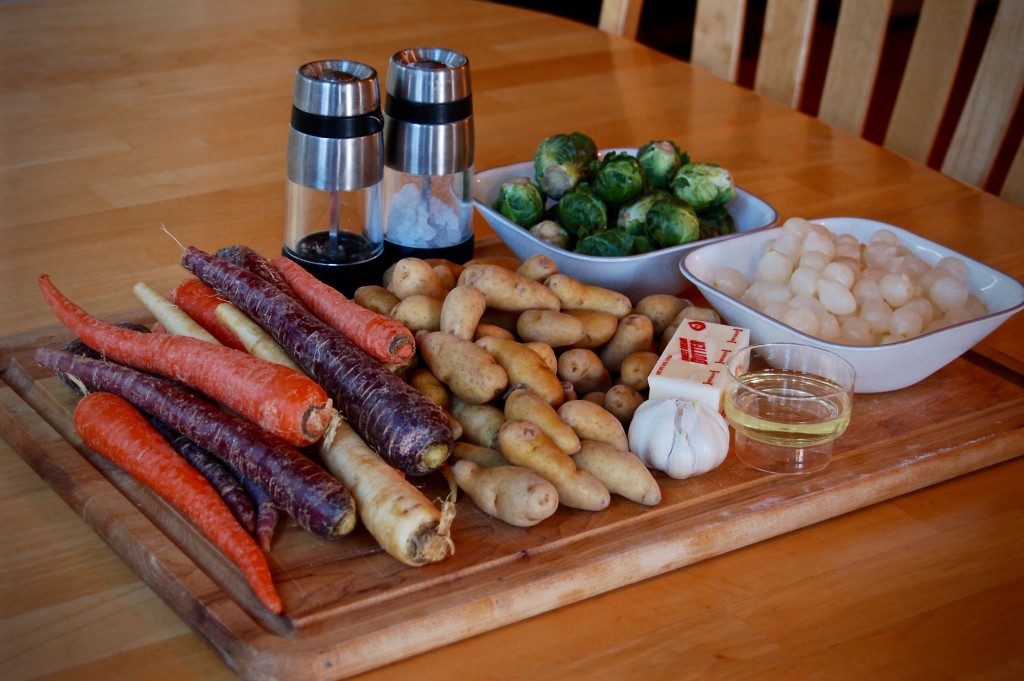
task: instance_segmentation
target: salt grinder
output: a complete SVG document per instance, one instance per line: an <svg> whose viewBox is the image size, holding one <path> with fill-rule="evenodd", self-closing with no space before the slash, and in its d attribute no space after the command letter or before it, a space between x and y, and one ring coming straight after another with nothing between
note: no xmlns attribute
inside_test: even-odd
<svg viewBox="0 0 1024 681"><path fill-rule="evenodd" d="M383 177L383 129L377 73L372 67L357 62L342 60L328 60L308 63L298 68L295 82L287 161L286 212L283 253L320 279L349 296L362 284L379 284L383 271L382 181Z"/></svg>
<svg viewBox="0 0 1024 681"><path fill-rule="evenodd" d="M402 50L392 55L389 64L384 112L385 155L384 188L385 250L387 259L393 261L403 257L440 258L461 262L470 259L473 253L471 186L474 160L474 137L469 62L465 56L452 50L428 47Z"/></svg>

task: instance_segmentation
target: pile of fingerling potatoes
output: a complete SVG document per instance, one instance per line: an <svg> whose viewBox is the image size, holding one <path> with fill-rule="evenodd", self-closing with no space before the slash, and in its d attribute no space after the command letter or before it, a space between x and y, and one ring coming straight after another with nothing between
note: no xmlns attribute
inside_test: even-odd
<svg viewBox="0 0 1024 681"><path fill-rule="evenodd" d="M551 515L560 505L592 512L606 508L613 493L644 505L656 505L662 499L658 481L629 447L627 432L634 413L648 395L648 377L682 318L718 320L713 310L694 306L684 298L668 294L652 294L633 304L626 295L559 273L552 258L538 254L521 261L510 256L479 258L462 265L445 260L404 258L386 270L381 285L361 286L352 297L357 304L398 320L416 334L417 354L393 369L443 410L451 421L455 438L449 468L456 483L484 512L516 526L533 526Z"/></svg>

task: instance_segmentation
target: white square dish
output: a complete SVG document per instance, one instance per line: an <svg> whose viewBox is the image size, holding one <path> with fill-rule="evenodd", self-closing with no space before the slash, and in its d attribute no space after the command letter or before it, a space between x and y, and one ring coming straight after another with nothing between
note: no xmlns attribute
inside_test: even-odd
<svg viewBox="0 0 1024 681"><path fill-rule="evenodd" d="M587 283L602 286L625 294L634 302L651 293L680 293L688 284L677 267L680 255L698 245L733 238L735 234L680 245L640 255L611 257L584 255L554 247L503 216L493 208L501 183L519 177L534 177L533 160L481 171L475 174L472 192L475 206L506 245L522 260L538 252L553 258L561 272ZM737 234L770 226L777 220L777 213L771 205L737 186L736 197L725 206L736 223ZM635 155L637 149L601 149L599 155L621 150Z"/></svg>
<svg viewBox="0 0 1024 681"><path fill-rule="evenodd" d="M926 378L967 351L1012 316L1024 308L1024 286L1014 279L984 264L893 225L872 220L849 217L834 217L810 221L824 226L835 234L851 234L864 244L876 230L887 229L898 235L902 244L927 263L934 265L942 257L955 256L968 266L970 289L984 301L989 310L987 315L905 340L877 346L859 346L828 342L801 332L723 293L711 285L715 272L726 267L734 267L750 279L764 245L782 232L781 227L731 237L724 241L699 245L685 253L678 263L682 274L694 284L721 316L731 324L750 329L752 344L775 342L793 342L820 346L842 356L853 364L857 373L855 391L862 393L886 392L910 386Z"/></svg>

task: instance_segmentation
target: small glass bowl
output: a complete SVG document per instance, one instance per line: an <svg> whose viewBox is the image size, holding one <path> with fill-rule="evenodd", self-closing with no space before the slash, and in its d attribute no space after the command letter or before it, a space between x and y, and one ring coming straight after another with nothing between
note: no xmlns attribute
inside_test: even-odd
<svg viewBox="0 0 1024 681"><path fill-rule="evenodd" d="M726 417L733 429L736 454L746 464L765 473L800 474L820 470L830 463L834 442L845 430L851 417L855 376L854 366L836 354L815 346L792 343L770 343L750 346L733 354L728 364L724 403Z"/></svg>

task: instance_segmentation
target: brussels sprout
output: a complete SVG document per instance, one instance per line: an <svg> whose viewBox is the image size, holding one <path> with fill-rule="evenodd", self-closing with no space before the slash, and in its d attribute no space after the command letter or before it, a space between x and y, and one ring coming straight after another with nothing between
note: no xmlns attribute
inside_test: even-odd
<svg viewBox="0 0 1024 681"><path fill-rule="evenodd" d="M698 213L698 218L700 225L700 239L704 239L716 237L734 233L736 230L735 222L732 216L723 205Z"/></svg>
<svg viewBox="0 0 1024 681"><path fill-rule="evenodd" d="M583 183L577 186L566 193L558 203L556 207L557 220L568 233L577 238L582 238L592 233L606 229L607 225L607 208L605 204L593 191L588 184Z"/></svg>
<svg viewBox="0 0 1024 681"><path fill-rule="evenodd" d="M543 241L557 248L568 250L571 242L571 237L567 231L554 220L543 220L529 228L529 232Z"/></svg>
<svg viewBox="0 0 1024 681"><path fill-rule="evenodd" d="M595 232L581 239L577 244L575 252L586 255L607 256L625 256L631 253L634 240L634 236L621 229L615 228Z"/></svg>
<svg viewBox="0 0 1024 681"><path fill-rule="evenodd" d="M654 202L647 214L647 228L650 236L658 247L664 248L694 241L698 239L700 234L698 217L693 208L685 202L676 199Z"/></svg>
<svg viewBox="0 0 1024 681"><path fill-rule="evenodd" d="M607 203L614 204L623 204L639 196L645 190L645 179L644 172L637 158L625 152L610 152L601 161L595 171L592 183L594 192Z"/></svg>
<svg viewBox="0 0 1024 681"><path fill-rule="evenodd" d="M597 160L597 149L593 139L582 133L574 132L567 134L557 134L544 139L537 147L534 157L534 170L535 180L544 194L558 200L568 191L580 183L589 179L592 173L592 166Z"/></svg>
<svg viewBox="0 0 1024 681"><path fill-rule="evenodd" d="M656 189L645 193L633 201L621 207L619 211L616 224L631 234L638 235L646 231L646 215L652 205L658 200L674 200L673 196L664 190Z"/></svg>
<svg viewBox="0 0 1024 681"><path fill-rule="evenodd" d="M646 233L634 235L633 247L631 253L634 254L642 254L658 250L657 246Z"/></svg>
<svg viewBox="0 0 1024 681"><path fill-rule="evenodd" d="M681 166L689 162L689 156L681 152L676 143L670 140L650 141L638 149L637 158L645 173L650 187L661 189L668 189L671 181Z"/></svg>
<svg viewBox="0 0 1024 681"><path fill-rule="evenodd" d="M701 212L711 208L723 205L735 197L735 189L730 172L721 166L710 163L689 163L681 167L674 177L670 185L672 193L678 198L690 204L696 211Z"/></svg>
<svg viewBox="0 0 1024 681"><path fill-rule="evenodd" d="M528 177L519 177L502 183L499 187L499 195L494 207L497 211L510 220L523 227L529 227L538 222L544 214L544 200L537 186L532 183Z"/></svg>

